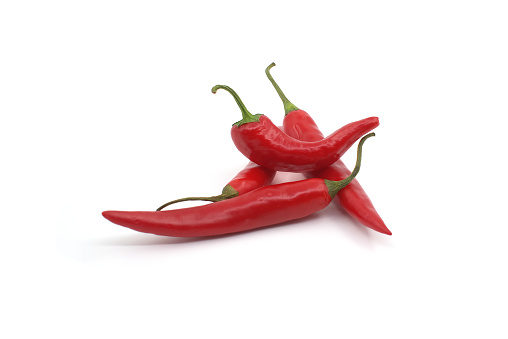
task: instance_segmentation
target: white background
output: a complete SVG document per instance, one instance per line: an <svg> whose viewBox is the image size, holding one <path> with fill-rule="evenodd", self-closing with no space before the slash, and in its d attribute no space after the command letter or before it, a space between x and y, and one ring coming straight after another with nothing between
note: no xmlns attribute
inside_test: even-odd
<svg viewBox="0 0 508 339"><path fill-rule="evenodd" d="M3 1L0 6L1 219L1 337L8 338L337 338L507 338L507 325L507 180L505 124L508 111L508 5L503 1L275 1L240 2L236 1ZM143 234L112 224L100 216L103 209L152 210L164 202L188 195L215 195L247 162L230 141L229 127L242 116L232 97L223 90L214 95L209 91L214 84L227 84L238 92L252 113L264 113L280 126L284 107L263 72L270 62L277 62L271 73L293 103L311 114L326 135L347 123L374 115L381 119L375 136L365 144L363 166L358 178L394 236L384 236L359 225L334 205L303 220L235 235L205 239L182 239ZM301 179L300 174L277 174L276 182ZM356 152L349 151L342 159L352 168Z"/></svg>

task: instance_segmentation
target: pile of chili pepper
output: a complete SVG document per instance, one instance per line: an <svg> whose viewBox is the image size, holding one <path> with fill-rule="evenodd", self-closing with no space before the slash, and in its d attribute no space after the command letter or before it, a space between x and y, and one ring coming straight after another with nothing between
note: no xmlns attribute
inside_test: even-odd
<svg viewBox="0 0 508 339"><path fill-rule="evenodd" d="M282 127L275 126L267 116L260 114L251 114L235 91L228 86L216 85L211 89L214 94L219 88L228 91L234 98L242 113L242 119L231 126L231 137L238 150L250 160L247 166L225 185L220 195L208 197L192 197L173 200L161 206L155 211L106 211L101 214L113 223L141 232L165 236L184 237L211 236L239 232L276 224L305 217L326 207L334 200L357 221L369 228L388 235L392 234L378 214L369 198L355 177L360 169L363 142L374 135L371 131L379 125L378 117L371 117L347 124L325 138L309 114L298 108L287 99L271 75L269 70L276 64L272 63L266 68L265 73L277 92L284 105L285 115ZM304 173L307 179L273 185L272 181L277 171ZM358 139L357 160L353 171L349 171L340 158ZM171 204L191 200L205 200L213 203L195 207L167 210L162 210Z"/></svg>

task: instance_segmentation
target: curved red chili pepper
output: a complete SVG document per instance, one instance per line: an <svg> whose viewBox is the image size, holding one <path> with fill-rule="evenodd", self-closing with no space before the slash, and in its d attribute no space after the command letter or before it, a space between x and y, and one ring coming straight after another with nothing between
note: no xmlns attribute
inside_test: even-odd
<svg viewBox="0 0 508 339"><path fill-rule="evenodd" d="M340 181L333 181L317 178L262 187L232 199L225 200L212 204L175 210L161 211L103 211L103 216L112 222L141 232L167 236L182 237L211 236L239 232L271 225L304 217L320 210L327 206L338 191L349 184L360 170L362 146L366 139L375 134L371 132L359 141L357 162L353 173L347 178Z"/></svg>
<svg viewBox="0 0 508 339"><path fill-rule="evenodd" d="M376 210L368 196L356 178L348 186L337 194L335 200L341 206L356 220L367 227L384 234L391 235L392 233L386 226ZM323 135L310 115L306 112L298 108L287 99L271 75L269 71L276 64L273 63L267 67L265 73L271 82L282 100L284 104L285 114L283 125L284 132L297 139L307 141L317 141L323 139ZM332 165L323 169L307 173L309 177L325 178L331 180L341 180L349 176L351 173L343 162L339 159Z"/></svg>
<svg viewBox="0 0 508 339"><path fill-rule="evenodd" d="M235 189L239 195L244 194L260 187L265 186L270 184L276 175L276 171L260 166L253 162L249 162L249 164L241 171L230 181L228 185Z"/></svg>
<svg viewBox="0 0 508 339"><path fill-rule="evenodd" d="M247 166L238 173L223 189L220 195L208 197L190 197L174 200L164 204L157 209L157 212L172 204L185 201L198 200L216 202L232 198L270 184L277 172L258 165L253 162L249 162Z"/></svg>
<svg viewBox="0 0 508 339"><path fill-rule="evenodd" d="M259 114L253 115L248 111L236 92L227 86L218 85L212 88L212 92L216 93L217 89L224 89L231 93L242 111L243 119L234 124L231 130L232 138L238 150L253 162L268 168L279 171L302 172L313 171L327 167L337 160L353 145L356 140L379 125L378 117L372 117L351 123L341 128L322 140L311 142L301 141L289 136L272 123L267 116Z"/></svg>

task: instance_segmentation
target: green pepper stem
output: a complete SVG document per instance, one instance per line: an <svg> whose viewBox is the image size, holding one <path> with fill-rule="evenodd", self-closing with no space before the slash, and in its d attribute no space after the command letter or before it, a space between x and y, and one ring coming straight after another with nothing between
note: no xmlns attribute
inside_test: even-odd
<svg viewBox="0 0 508 339"><path fill-rule="evenodd" d="M342 180L338 181L333 181L325 179L325 183L329 189L329 193L332 199L338 192L338 191L347 186L356 176L359 172L361 164L362 152L362 147L365 141L369 138L376 135L373 133L369 133L362 138L359 142L357 150L357 157L356 164L351 174L346 178Z"/></svg>
<svg viewBox="0 0 508 339"><path fill-rule="evenodd" d="M260 114L256 114L254 115L249 112L237 93L231 88L229 86L221 85L217 85L212 88L212 93L214 93L215 94L218 89L223 89L229 92L234 98L240 109L242 113L242 120L239 121L232 125L236 125L239 126L245 123L254 122L258 122L259 120Z"/></svg>
<svg viewBox="0 0 508 339"><path fill-rule="evenodd" d="M226 185L223 189L222 193L220 195L207 197L190 197L178 199L168 202L159 207L156 211L160 211L166 207L173 204L186 201L207 201L216 202L228 199L235 197L239 195L239 192L236 190L230 185Z"/></svg>
<svg viewBox="0 0 508 339"><path fill-rule="evenodd" d="M273 78L270 73L270 69L277 64L273 63L273 62L266 68L265 72L268 78L276 90L284 105L285 112L285 116L286 115L291 112L296 110L300 109L297 107L289 101L280 88Z"/></svg>

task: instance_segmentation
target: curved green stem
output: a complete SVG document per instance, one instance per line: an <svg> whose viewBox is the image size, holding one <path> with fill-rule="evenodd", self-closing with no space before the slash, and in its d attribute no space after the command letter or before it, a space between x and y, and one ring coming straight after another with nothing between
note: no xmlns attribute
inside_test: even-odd
<svg viewBox="0 0 508 339"><path fill-rule="evenodd" d="M286 115L291 112L296 110L300 109L297 107L288 100L278 85L273 78L270 73L270 69L277 64L273 63L273 62L266 68L265 72L268 78L272 84L275 88L284 105L285 112L285 116Z"/></svg>
<svg viewBox="0 0 508 339"><path fill-rule="evenodd" d="M333 181L325 179L325 183L328 188L330 195L332 199L338 192L340 190L348 185L356 176L359 172L361 164L362 151L362 147L365 141L369 138L376 135L373 133L369 133L362 138L359 142L357 150L357 159L355 167L350 175L346 178L342 180L338 181Z"/></svg>
<svg viewBox="0 0 508 339"><path fill-rule="evenodd" d="M187 201L207 201L216 202L228 199L235 197L239 195L239 192L234 189L231 185L226 185L220 195L208 197L191 197L183 198L171 201L160 206L156 211L160 211L166 207L173 204L180 202Z"/></svg>
<svg viewBox="0 0 508 339"><path fill-rule="evenodd" d="M156 211L160 211L166 207L173 204L186 201L207 201L216 202L225 199L219 199L220 196L214 196L210 197L191 197L183 198L171 201L166 203L159 207Z"/></svg>
<svg viewBox="0 0 508 339"><path fill-rule="evenodd" d="M218 89L223 89L229 92L234 98L240 109L241 110L243 119L233 124L239 126L245 123L254 122L259 122L259 117L260 119L261 114L256 114L254 115L249 112L236 92L231 88L227 86L223 85L217 85L212 88L212 93L214 93L215 94Z"/></svg>

